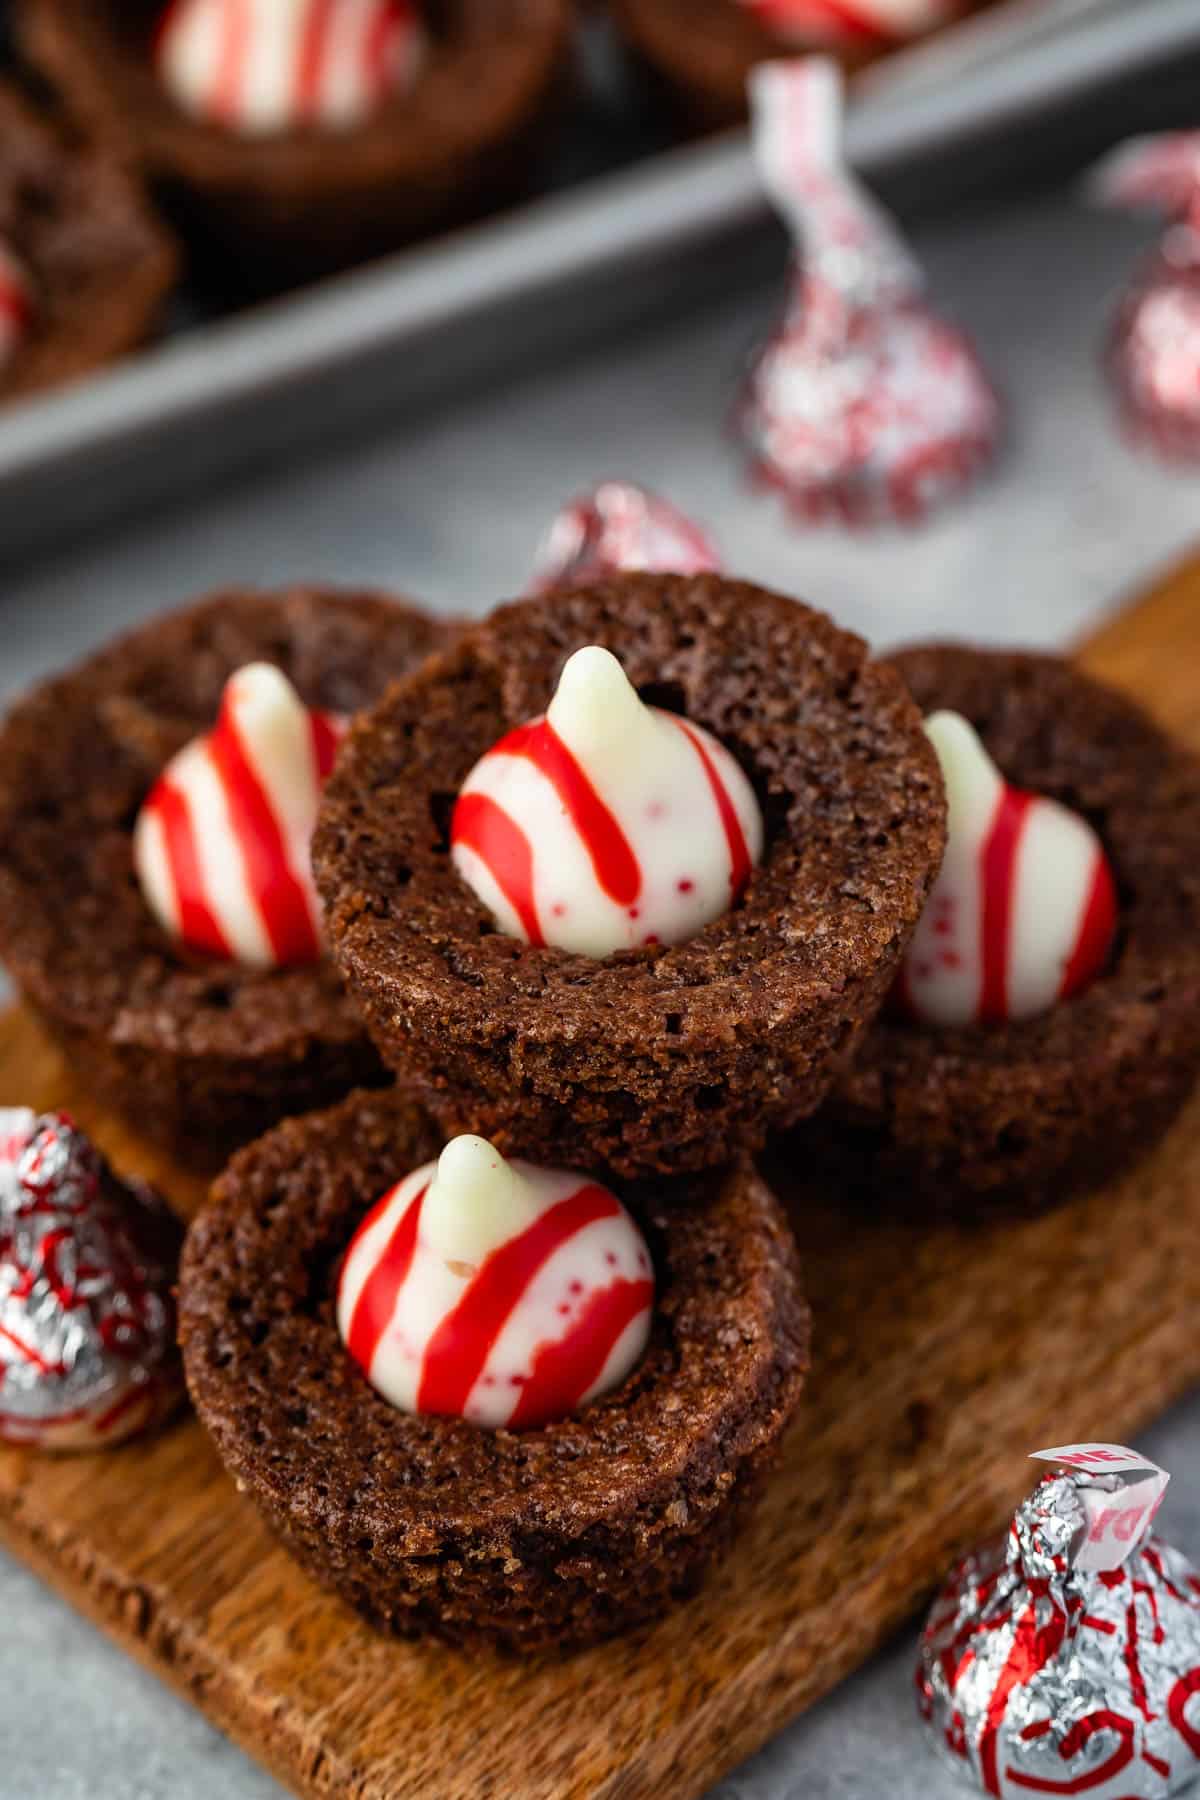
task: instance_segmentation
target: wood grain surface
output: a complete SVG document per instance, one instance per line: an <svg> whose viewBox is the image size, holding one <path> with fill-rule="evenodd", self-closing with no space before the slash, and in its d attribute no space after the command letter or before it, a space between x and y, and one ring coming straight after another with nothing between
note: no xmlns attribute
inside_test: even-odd
<svg viewBox="0 0 1200 1800"><path fill-rule="evenodd" d="M368 1800L569 1800L576 1796L665 1800L698 1794L853 1669L911 1613L956 1551L998 1526L1031 1480L1026 1454L1047 1443L1130 1436L1199 1378L1200 1099L1153 1157L1121 1185L1041 1220L974 1231L850 1225L829 1202L810 1196L795 1213L815 1315L816 1355L808 1396L767 1499L733 1555L698 1599L637 1637L571 1658L529 1664L381 1641L293 1566L225 1476L197 1423L189 1417L154 1439L74 1461L0 1452L0 1538L118 1641L187 1696L298 1793ZM1079 652L1084 665L1132 692L1200 746L1200 561L1175 572ZM0 1103L69 1108L119 1165L154 1178L183 1211L195 1209L202 1192L90 1104L32 1020L16 1011L0 1021Z"/></svg>

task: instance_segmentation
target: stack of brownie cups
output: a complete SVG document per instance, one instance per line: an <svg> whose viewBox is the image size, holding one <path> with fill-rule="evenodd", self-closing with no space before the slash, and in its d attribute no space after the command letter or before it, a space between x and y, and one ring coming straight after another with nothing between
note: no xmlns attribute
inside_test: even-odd
<svg viewBox="0 0 1200 1800"><path fill-rule="evenodd" d="M783 1210L750 1160L772 1130L795 1126L816 1109L886 999L943 857L946 810L937 760L901 678L820 613L722 576L631 575L505 606L392 687L350 726L322 802L312 854L332 957L395 1085L284 1123L233 1158L188 1237L181 1283L181 1330L189 1390L227 1465L301 1562L379 1627L526 1650L588 1643L657 1616L711 1566L760 1489L802 1395L810 1328L796 1248Z"/></svg>
<svg viewBox="0 0 1200 1800"><path fill-rule="evenodd" d="M587 1643L656 1616L710 1567L762 1485L802 1399L810 1325L795 1240L753 1157L771 1140L771 1178L824 1175L843 1205L962 1223L1056 1204L1146 1156L1190 1094L1200 1061L1200 765L1130 703L1054 657L931 646L883 662L810 608L722 576L643 574L540 594L464 630L388 597L310 589L223 593L132 633L19 703L0 734L0 949L12 974L87 1086L184 1163L223 1170L184 1247L178 1309L188 1388L227 1466L301 1562L383 1629L530 1650Z"/></svg>

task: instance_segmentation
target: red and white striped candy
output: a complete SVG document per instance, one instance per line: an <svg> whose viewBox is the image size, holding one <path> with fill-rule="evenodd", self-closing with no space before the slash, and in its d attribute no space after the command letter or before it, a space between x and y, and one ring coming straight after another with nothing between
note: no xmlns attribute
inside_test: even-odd
<svg viewBox="0 0 1200 1800"><path fill-rule="evenodd" d="M391 97L412 87L423 63L427 43L414 0L173 0L163 17L156 44L156 65L161 80L175 101L193 117L245 135L264 136L305 128L349 129L362 123Z"/></svg>
<svg viewBox="0 0 1200 1800"><path fill-rule="evenodd" d="M922 272L891 221L846 167L842 148L843 75L832 58L816 56L759 64L751 76L754 146L763 184L796 240L797 263L782 321L752 361L737 417L758 478L784 495L793 514L801 520L836 518L857 526L894 519L913 521L966 484L996 448L999 404L968 340L924 303Z"/></svg>
<svg viewBox="0 0 1200 1800"><path fill-rule="evenodd" d="M948 1027L1033 1018L1083 989L1102 971L1110 952L1117 924L1116 888L1101 842L1087 821L1057 802L1008 786L968 722L956 713L940 712L928 719L927 728L941 762L949 803L949 835L944 863L903 964L898 995L908 1011L921 1022Z"/></svg>
<svg viewBox="0 0 1200 1800"><path fill-rule="evenodd" d="M763 820L752 787L731 753L699 725L644 704L614 656L594 645L569 658L547 713L510 733L476 763L461 790L452 823L452 855L456 868L507 935L597 958L645 944L684 942L732 907L763 852Z"/></svg>
<svg viewBox="0 0 1200 1800"><path fill-rule="evenodd" d="M554 521L536 557L529 591L537 595L570 585L580 585L620 572L663 572L690 574L720 570L720 558L706 534L676 507L632 483L608 481L570 503Z"/></svg>
<svg viewBox="0 0 1200 1800"><path fill-rule="evenodd" d="M952 21L962 13L961 0L739 0L767 30L783 41L797 45L899 43L927 33Z"/></svg>
<svg viewBox="0 0 1200 1800"><path fill-rule="evenodd" d="M33 315L32 289L29 277L22 264L13 251L0 239L0 372L14 356L29 328Z"/></svg>
<svg viewBox="0 0 1200 1800"><path fill-rule="evenodd" d="M310 866L310 847L322 787L331 769L344 723L331 715L307 709L284 674L271 664L256 663L239 670L227 681L215 729L190 743L172 759L150 793L138 817L134 835L134 862L146 899L165 930L195 950L256 967L304 964L321 956L321 914Z"/></svg>
<svg viewBox="0 0 1200 1800"><path fill-rule="evenodd" d="M1140 266L1116 313L1108 345L1107 366L1126 422L1135 436L1149 441L1167 456L1200 461L1200 132L1191 131L1134 139L1105 158L1092 178L1093 193L1108 205L1159 210L1172 220L1155 254Z"/></svg>
<svg viewBox="0 0 1200 1800"><path fill-rule="evenodd" d="M566 1417L595 1397L620 1385L641 1358L649 1337L654 1295L653 1269L646 1244L629 1214L610 1191L580 1176L505 1160L483 1139L467 1135L451 1141L438 1160L412 1173L381 1199L364 1221L351 1244L340 1278L337 1313L342 1340L373 1386L392 1404L405 1412L460 1417L480 1426L522 1429Z"/></svg>

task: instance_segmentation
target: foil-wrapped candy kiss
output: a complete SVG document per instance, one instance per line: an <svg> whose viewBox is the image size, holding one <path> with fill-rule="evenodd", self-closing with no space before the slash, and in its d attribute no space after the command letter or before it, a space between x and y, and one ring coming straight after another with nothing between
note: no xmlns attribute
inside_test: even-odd
<svg viewBox="0 0 1200 1800"><path fill-rule="evenodd" d="M1030 1794L1087 1795L1090 1800L1160 1800L1189 1786L1200 1772L1200 1718L1190 1706L1200 1687L1200 1576L1183 1555L1150 1533L1169 1476L1149 1460L1120 1445L1080 1444L1035 1453L1056 1466L1018 1510L1006 1539L965 1557L951 1572L924 1628L917 1676L920 1711L936 1749L985 1793L1003 1800L1027 1800Z"/></svg>
<svg viewBox="0 0 1200 1800"><path fill-rule="evenodd" d="M119 1181L81 1131L63 1114L41 1115L24 1108L0 1110L0 1441L47 1450L83 1450L111 1446L166 1418L183 1396L182 1371L175 1343L175 1311L171 1290L182 1232L166 1205L147 1186Z"/></svg>

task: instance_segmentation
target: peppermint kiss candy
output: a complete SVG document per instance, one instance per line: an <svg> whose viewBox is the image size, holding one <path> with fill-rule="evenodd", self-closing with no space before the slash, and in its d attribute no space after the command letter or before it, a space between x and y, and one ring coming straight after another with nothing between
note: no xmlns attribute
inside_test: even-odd
<svg viewBox="0 0 1200 1800"><path fill-rule="evenodd" d="M943 865L902 966L898 996L913 1017L932 1025L955 1026L1032 1018L1081 990L1104 969L1116 931L1117 905L1113 878L1099 837L1082 818L1057 802L1008 786L968 722L953 712L938 712L925 725L939 758L948 796L948 842Z"/></svg>
<svg viewBox="0 0 1200 1800"><path fill-rule="evenodd" d="M1200 460L1200 132L1184 132L1134 140L1103 161L1094 180L1094 190L1104 203L1127 208L1153 208L1173 220L1156 253L1140 269L1118 311L1108 346L1108 369L1125 419L1134 434L1154 444L1164 455Z"/></svg>
<svg viewBox="0 0 1200 1800"><path fill-rule="evenodd" d="M182 1376L175 1345L175 1314L171 1293L182 1232L163 1203L144 1185L119 1182L88 1141L64 1115L35 1116L29 1109L0 1109L0 1440L48 1450L83 1450L115 1444L167 1416L182 1395Z"/></svg>
<svg viewBox="0 0 1200 1800"><path fill-rule="evenodd" d="M192 117L247 136L266 136L306 128L349 129L364 122L391 97L412 87L424 62L426 39L413 0L173 0L161 23L155 51L158 75L173 99Z"/></svg>
<svg viewBox="0 0 1200 1800"><path fill-rule="evenodd" d="M134 834L134 863L147 901L164 929L191 949L256 967L310 963L321 956L321 914L310 868L310 847L323 783L330 772L344 723L331 715L307 709L284 674L272 665L257 662L240 669L226 684L216 728L187 745L167 766L140 811Z"/></svg>
<svg viewBox="0 0 1200 1800"><path fill-rule="evenodd" d="M749 781L728 751L702 728L672 714L645 706L610 652L592 645L569 658L547 714L511 732L475 765L461 791L452 822L452 855L456 868L505 933L537 946L551 946L598 958L640 945L684 942L736 903L762 853L763 819Z"/></svg>
<svg viewBox="0 0 1200 1800"><path fill-rule="evenodd" d="M32 291L28 275L12 250L0 239L0 373L16 353L29 327L32 317Z"/></svg>
<svg viewBox="0 0 1200 1800"><path fill-rule="evenodd" d="M809 520L833 516L858 525L889 519L913 520L964 484L994 450L999 420L998 402L968 341L923 304L923 277L891 223L845 168L841 155L842 76L826 57L760 64L750 77L754 140L762 179L797 242L797 266L782 323L751 365L738 417L757 478L782 492L795 515Z"/></svg>
<svg viewBox="0 0 1200 1800"><path fill-rule="evenodd" d="M659 497L629 482L606 482L572 502L555 519L537 555L529 593L542 594L561 587L578 586L621 572L662 572L689 574L720 570L721 562L708 537L684 514Z"/></svg>
<svg viewBox="0 0 1200 1800"><path fill-rule="evenodd" d="M461 1417L477 1425L521 1429L569 1416L598 1395L619 1385L640 1360L648 1340L655 1292L648 1248L632 1219L610 1191L577 1175L507 1161L482 1138L465 1135L450 1142L437 1162L418 1169L382 1198L367 1216L351 1244L340 1279L337 1313L342 1340L373 1386L395 1407L407 1412Z"/></svg>
<svg viewBox="0 0 1200 1800"><path fill-rule="evenodd" d="M802 46L818 44L849 45L895 44L919 36L952 21L962 12L960 0L739 0L768 31L783 41Z"/></svg>
<svg viewBox="0 0 1200 1800"><path fill-rule="evenodd" d="M1090 1800L1161 1800L1192 1785L1200 1768L1200 1575L1180 1553L1148 1533L1169 1477L1149 1461L1121 1445L1083 1444L1037 1454L1064 1470L1044 1479L1018 1510L1007 1537L963 1559L951 1573L923 1632L917 1676L918 1706L934 1747L957 1771L1000 1800L1029 1800L1029 1795L1087 1795Z"/></svg>

